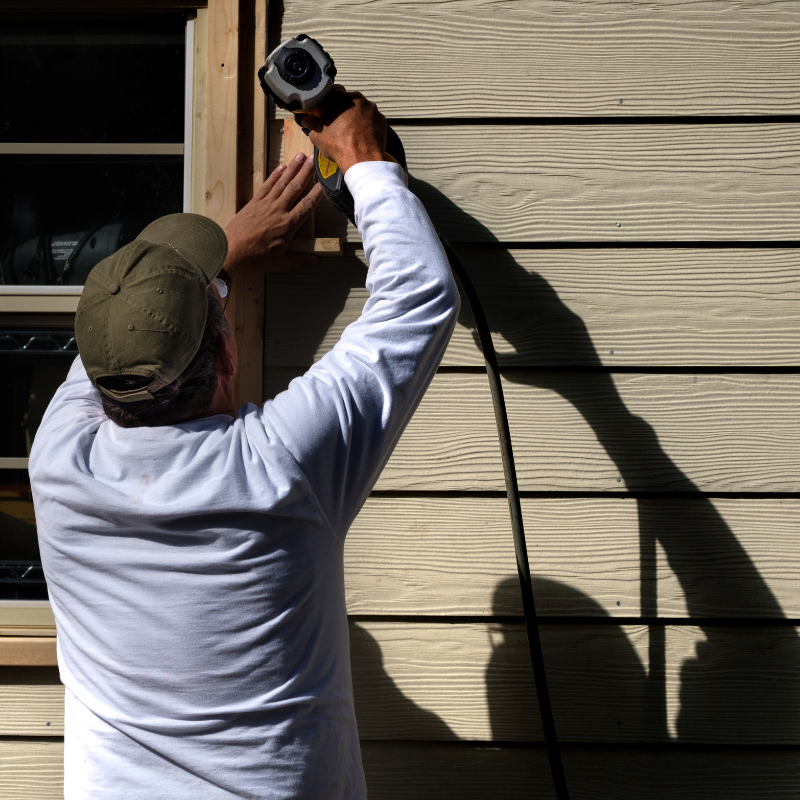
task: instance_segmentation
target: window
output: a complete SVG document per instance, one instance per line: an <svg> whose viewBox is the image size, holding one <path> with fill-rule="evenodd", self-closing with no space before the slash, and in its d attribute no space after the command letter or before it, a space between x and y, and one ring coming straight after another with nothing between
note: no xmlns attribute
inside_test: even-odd
<svg viewBox="0 0 800 800"><path fill-rule="evenodd" d="M0 247L3 285L81 285L95 263L133 239L153 218L184 209L184 106L186 76L186 18L182 15L165 15L97 20L74 17L64 19L4 21L0 39L0 184L5 188L0 199Z"/></svg>
<svg viewBox="0 0 800 800"><path fill-rule="evenodd" d="M0 232L0 348L4 390L0 397L0 612L9 602L36 607L48 598L39 558L26 460L41 417L77 354L73 328L74 311L86 276L98 262L132 240L152 219L189 208L191 184L191 129L193 22L183 14L164 13L151 15L92 17L82 15L3 20L0 30ZM0 634L6 616L0 613Z"/></svg>
<svg viewBox="0 0 800 800"><path fill-rule="evenodd" d="M73 330L68 321L60 324L51 319L23 318L0 326L0 366L5 386L0 396L0 450L4 455L0 461L0 600L47 600L47 592L39 558L34 515L27 469L27 458L37 429L51 397L65 378L71 363L77 354Z"/></svg>

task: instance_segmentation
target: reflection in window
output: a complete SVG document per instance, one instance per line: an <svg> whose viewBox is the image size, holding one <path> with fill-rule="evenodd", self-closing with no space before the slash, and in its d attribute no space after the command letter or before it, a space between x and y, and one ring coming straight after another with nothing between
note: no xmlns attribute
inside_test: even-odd
<svg viewBox="0 0 800 800"><path fill-rule="evenodd" d="M9 285L83 285L90 270L100 261L134 239L143 228L156 218L182 209L183 175L183 156L46 156L0 155L0 184L4 189L0 197L0 257L2 261L2 282ZM68 187L68 203L59 187Z"/></svg>
<svg viewBox="0 0 800 800"><path fill-rule="evenodd" d="M23 20L4 19L0 31L0 142L165 142L180 143L183 139L185 17L181 14L90 19L77 16Z"/></svg>

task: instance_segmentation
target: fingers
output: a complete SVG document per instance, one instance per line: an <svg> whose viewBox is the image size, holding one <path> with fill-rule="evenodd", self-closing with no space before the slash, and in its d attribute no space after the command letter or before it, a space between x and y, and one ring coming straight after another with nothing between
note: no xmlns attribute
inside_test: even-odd
<svg viewBox="0 0 800 800"><path fill-rule="evenodd" d="M323 195L321 184L315 184L306 196L301 199L294 207L289 214L290 222L293 228L298 228L313 211L319 203Z"/></svg>
<svg viewBox="0 0 800 800"><path fill-rule="evenodd" d="M267 196L271 202L280 203L287 208L291 207L306 187L313 172L313 158L307 158L303 153L298 153L277 180Z"/></svg>
<svg viewBox="0 0 800 800"><path fill-rule="evenodd" d="M313 157L307 157L304 160L296 176L288 184L284 190L278 202L287 210L292 209L305 194L314 175L314 161Z"/></svg>
<svg viewBox="0 0 800 800"><path fill-rule="evenodd" d="M321 126L321 120L316 116L306 114L301 117L300 122L303 128L309 129L311 131L317 131Z"/></svg>
<svg viewBox="0 0 800 800"><path fill-rule="evenodd" d="M285 164L280 164L268 177L266 181L259 187L254 196L254 200L258 201L266 197L275 185L286 168Z"/></svg>

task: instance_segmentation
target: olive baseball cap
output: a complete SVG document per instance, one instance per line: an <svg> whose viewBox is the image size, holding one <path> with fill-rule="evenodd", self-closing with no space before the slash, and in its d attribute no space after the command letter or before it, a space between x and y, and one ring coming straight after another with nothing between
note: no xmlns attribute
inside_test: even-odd
<svg viewBox="0 0 800 800"><path fill-rule="evenodd" d="M190 363L201 343L207 318L207 288L223 267L228 247L224 230L214 222L197 214L177 213L160 218L146 227L135 240L100 262L90 272L80 299L75 320L75 335L83 364L92 383L108 396L122 402L136 402L153 398L153 394L176 379ZM116 390L97 383L104 378L142 379L134 388Z"/></svg>

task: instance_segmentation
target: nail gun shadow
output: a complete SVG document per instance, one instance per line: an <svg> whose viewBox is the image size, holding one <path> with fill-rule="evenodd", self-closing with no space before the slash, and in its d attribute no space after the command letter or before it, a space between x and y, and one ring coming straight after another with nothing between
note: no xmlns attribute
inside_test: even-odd
<svg viewBox="0 0 800 800"><path fill-rule="evenodd" d="M694 652L684 646L690 629L651 626L647 647L627 651L625 678L606 689L622 708L637 708L636 719L647 719L646 727L638 732L606 715L612 727L626 728L624 741L665 741L671 737L667 719L667 693L680 708L671 733L683 742L758 744L800 742L800 641L794 627L779 623L785 616L775 596L716 508L700 495L690 499L640 499L637 504L640 538L640 606L643 617L657 617L656 544L661 543L668 565L679 581L688 613L701 633ZM562 302L546 279L520 265L508 249L462 248L463 258L480 294L492 329L514 348L502 361L509 381L558 393L575 407L595 434L630 489L650 489L654 483L687 493L698 489L662 449L653 426L628 410L609 373L583 369L602 365L584 322ZM292 343L290 364L281 360L281 343L272 348L278 368L266 368L267 397L283 386L338 338L337 321L354 287L363 287L364 270L351 255L340 268L327 261L316 268L320 283L306 279L297 282L296 298L280 292L273 296L278 322L291 313L295 331L302 328L301 341ZM580 656L583 669L573 669L574 662L557 652L576 654L544 636L545 660L558 697L591 695L593 676L599 670L613 674L616 662L598 644ZM427 206L435 224L457 245L458 240L493 242L492 234L430 185L412 178L409 185ZM604 616L589 598L559 584L538 582L544 608L556 613ZM579 712L568 726L556 704L556 721L564 739L586 741ZM344 218L323 213L326 227L320 235L345 235ZM590 626L592 630L614 631L618 643L626 633L606 620L605 626ZM567 642L583 628L563 625L559 635ZM505 707L494 701L491 686L489 704L497 709L498 737ZM735 619L770 619L778 624L736 625ZM708 617L726 617L732 624L709 624ZM472 326L465 303L459 322ZM498 597L513 591L510 584L498 587ZM547 601L548 585L554 598L561 591L560 602ZM307 303L308 287L313 287L313 303Z"/></svg>

